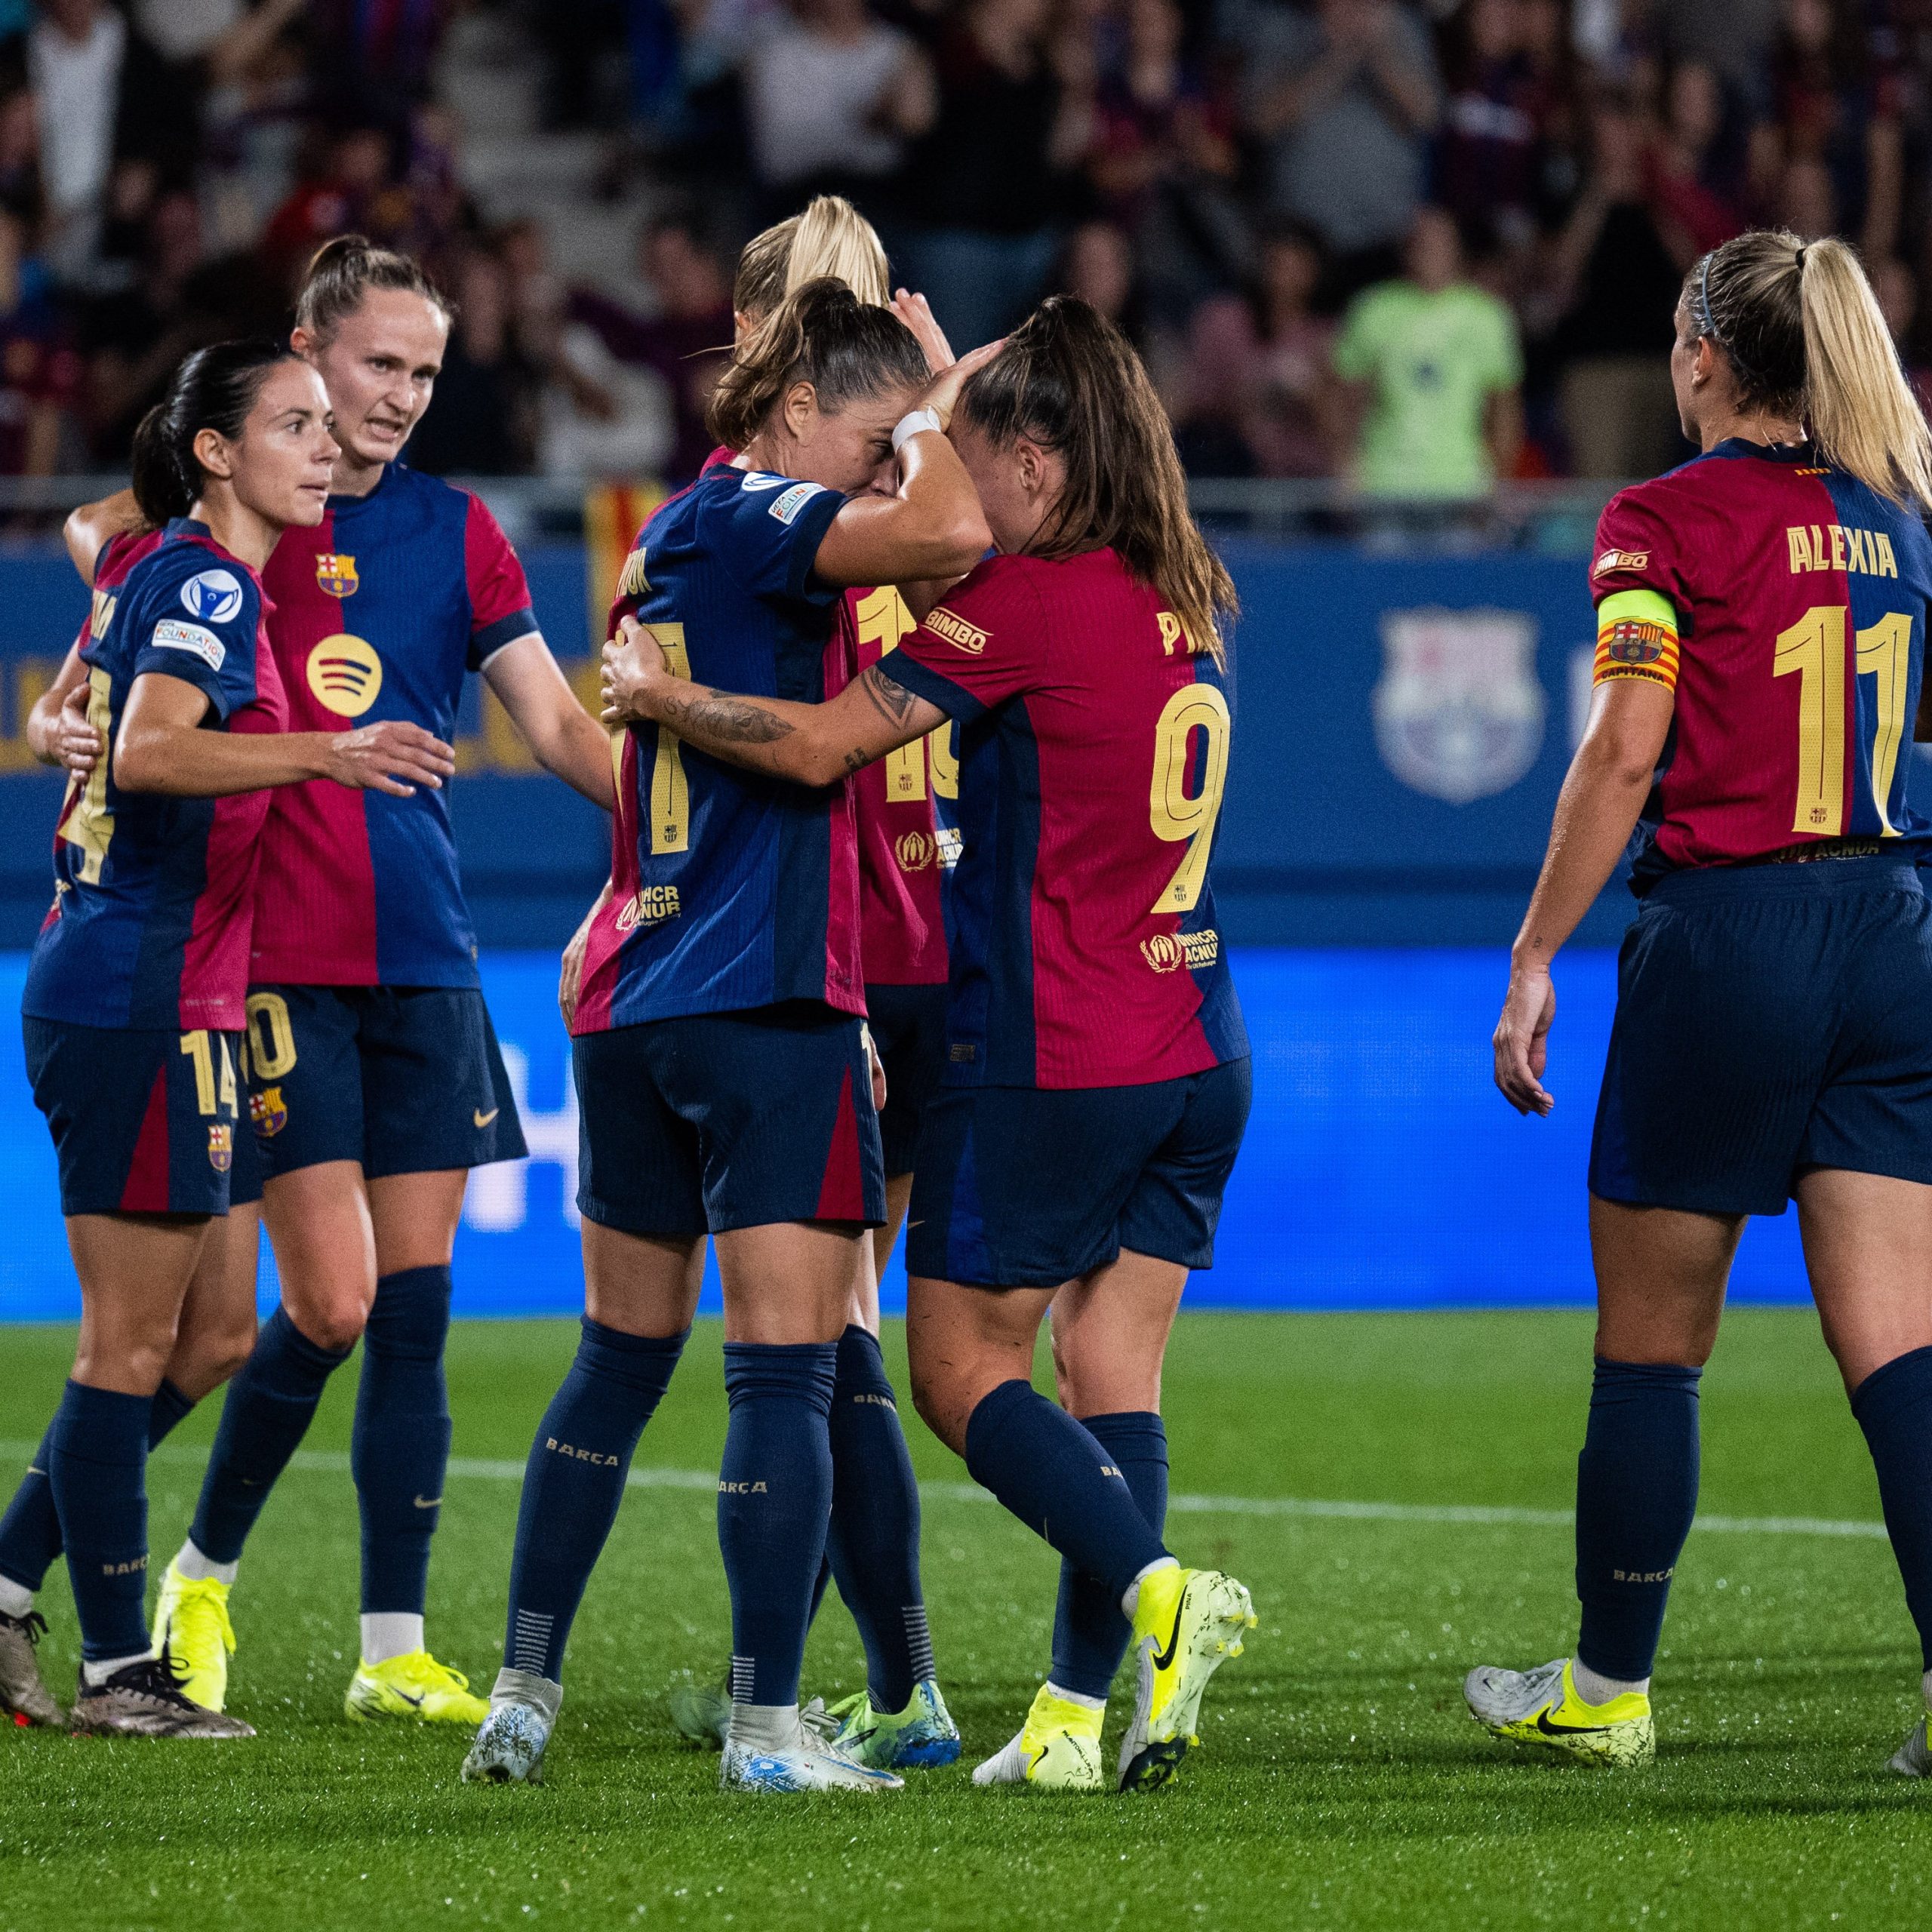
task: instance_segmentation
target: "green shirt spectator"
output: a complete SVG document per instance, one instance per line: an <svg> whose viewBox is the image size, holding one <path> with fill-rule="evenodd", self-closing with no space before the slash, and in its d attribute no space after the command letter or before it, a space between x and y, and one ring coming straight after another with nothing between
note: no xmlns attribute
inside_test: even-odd
<svg viewBox="0 0 1932 1932"><path fill-rule="evenodd" d="M1463 278L1459 240L1452 220L1440 209L1425 208L1418 215L1407 246L1407 275L1368 289L1349 309L1333 352L1334 370L1349 388L1358 416L1353 476L1364 496L1398 499L1472 499L1488 495L1498 475L1509 473L1520 441L1521 357L1515 321L1504 303Z"/></svg>

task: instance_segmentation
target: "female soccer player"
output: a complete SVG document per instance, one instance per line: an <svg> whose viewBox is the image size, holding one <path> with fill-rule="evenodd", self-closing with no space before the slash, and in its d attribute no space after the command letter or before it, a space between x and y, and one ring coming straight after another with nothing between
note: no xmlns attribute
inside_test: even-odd
<svg viewBox="0 0 1932 1932"><path fill-rule="evenodd" d="M1122 1789L1163 1783L1187 1748L1206 1681L1254 1620L1246 1590L1231 1577L1179 1567L1161 1542L1168 1467L1158 1406L1160 1361L1189 1269L1211 1264L1213 1232L1249 1108L1247 1041L1214 920L1208 872L1230 740L1218 623L1233 608L1232 585L1186 515L1183 480L1163 411L1141 365L1118 333L1084 303L1054 298L963 389L953 435L1001 555L980 564L900 645L837 700L817 706L713 691L668 674L663 638L632 623L607 654L607 717L654 720L691 747L811 786L959 721L961 828L945 1088L926 1120L908 1243L909 1340L919 1411L987 1487L1066 1558L1053 1669L1017 1739L975 1778L1077 1791L1103 1786L1099 1741L1106 1694L1131 1637L1140 1651L1140 1690L1118 1764ZM1066 1409L1035 1394L1029 1374L1038 1324L1057 1294L1054 1337Z"/></svg>
<svg viewBox="0 0 1932 1932"><path fill-rule="evenodd" d="M1814 1298L1875 1466L1887 1525L1932 1676L1932 922L1916 868L1928 828L1908 798L1911 733L1932 725L1919 698L1932 549L1920 518L1932 498L1932 444L1863 271L1844 245L1759 231L1727 242L1693 266L1678 306L1671 368L1682 428L1703 455L1613 500L1601 519L1592 579L1599 623L1593 710L1557 806L1549 854L1518 939L1494 1047L1497 1084L1519 1112L1551 1111L1542 1075L1555 1004L1551 962L1629 846L1639 909L1620 953L1619 1003L1595 1120L1589 1187L1598 1307L1594 1385L1578 1475L1576 1538L1581 1626L1574 1654L1526 1673L1479 1667L1465 1684L1472 1713L1497 1737L1617 1766L1647 1764L1655 1752L1649 1685L1672 1576L1694 1515L1699 1466L1698 1392L1744 1219L1796 1202ZM1932 1773L1923 1718L1891 1764L1909 1776Z"/></svg>
<svg viewBox="0 0 1932 1932"><path fill-rule="evenodd" d="M246 1537L310 1421L329 1375L366 1336L351 1456L362 1518L361 1656L345 1700L349 1716L478 1723L486 1706L424 1647L426 1578L451 1438L443 1369L454 1239L469 1168L526 1151L476 971L475 931L463 900L448 809L439 792L359 800L313 785L278 797L265 830L249 1004L251 1111L265 1168L264 1207L284 1297L229 1392L190 1536L165 1575L155 1627L189 1665L191 1690L212 1708L223 1703L232 1638L226 1600ZM471 494L406 468L399 457L430 398L449 333L450 307L415 262L350 235L318 253L298 297L293 345L325 382L341 452L322 522L277 548L264 577L274 608L269 633L296 721L320 728L368 716L409 718L451 737L465 676L480 670L543 764L601 805L612 798L608 737L571 694L537 629L521 567L486 508ZM82 552L131 513L116 499L75 527Z"/></svg>
<svg viewBox="0 0 1932 1932"><path fill-rule="evenodd" d="M733 1606L732 1715L721 1777L728 1789L897 1788L900 1783L802 1728L797 1700L801 1656L832 1503L829 1414L861 1245L884 1214L876 1103L862 1020L856 840L847 787L808 792L740 773L654 728L623 734L611 896L592 924L574 1018L587 1311L577 1362L540 1426L525 1483L511 1588L508 1654L463 1776L526 1780L537 1772L561 1702L561 1655L589 1571L611 1527L634 1444L671 1376L695 1306L706 1231L715 1241L723 1286L731 1420L719 1488L719 1534ZM812 700L848 585L957 576L989 540L968 481L936 424L969 369L963 364L931 388L918 345L896 317L828 278L805 284L738 348L713 394L712 428L731 450L646 524L619 590L681 669Z"/></svg>
<svg viewBox="0 0 1932 1932"><path fill-rule="evenodd" d="M921 1582L919 1495L879 1345L878 1283L906 1214L921 1119L942 1074L947 952L940 885L958 838L937 820L937 798L957 793L949 723L926 742L854 776L862 958L868 1029L886 1075L886 1100L879 1115L885 1178L886 1221L862 1250L851 1319L839 1340L831 1423L834 1497L826 1556L814 1606L833 1574L862 1635L868 1661L866 1690L833 1706L841 1743L863 1761L883 1769L949 1764L958 1755L958 1737L938 1684ZM831 275L866 303L891 306L918 337L934 375L955 360L921 297L891 294L886 256L872 226L842 197L823 196L746 245L733 293L738 337L743 340L804 281ZM826 652L826 693L832 696L896 645L914 622L896 586L848 589L844 617ZM728 1734L731 1702L728 1666L718 1682L677 1686L669 1699L673 1722L693 1740L723 1746Z"/></svg>
<svg viewBox="0 0 1932 1932"><path fill-rule="evenodd" d="M136 438L134 492L162 538L99 607L84 654L91 722L108 750L69 786L56 838L57 900L35 946L22 1003L28 1068L59 1155L63 1208L84 1303L76 1366L49 1433L46 1469L82 1628L84 1665L71 1724L80 1731L217 1737L253 1734L188 1697L167 1647L150 1645L143 1616L146 1568L143 1465L183 1296L229 1195L255 876L270 788L321 780L406 796L417 784L435 788L454 768L448 746L414 726L391 723L344 733L287 733L288 709L274 660L262 647L260 571L284 528L321 518L337 451L321 382L291 351L272 345L231 343L190 356ZM2 1597L0 1609L30 1638L38 1618Z"/></svg>

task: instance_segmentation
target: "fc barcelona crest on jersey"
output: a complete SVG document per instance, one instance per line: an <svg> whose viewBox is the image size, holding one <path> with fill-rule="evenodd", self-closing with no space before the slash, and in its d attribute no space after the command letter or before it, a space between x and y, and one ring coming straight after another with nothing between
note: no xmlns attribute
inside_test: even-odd
<svg viewBox="0 0 1932 1932"><path fill-rule="evenodd" d="M263 1137L273 1137L287 1124L288 1114L280 1086L270 1084L250 1095L250 1116L255 1131Z"/></svg>
<svg viewBox="0 0 1932 1932"><path fill-rule="evenodd" d="M208 1157L211 1165L217 1172L228 1172L232 1166L233 1148L233 1127L230 1122L217 1122L208 1127Z"/></svg>
<svg viewBox="0 0 1932 1932"><path fill-rule="evenodd" d="M1524 613L1491 609L1460 611L1429 608L1388 613L1383 622L1385 666L1371 703L1377 744L1386 764L1401 782L1428 795L1458 805L1504 791L1529 771L1541 748L1547 706L1535 666L1536 625Z"/></svg>
<svg viewBox="0 0 1932 1932"><path fill-rule="evenodd" d="M353 556L344 554L322 552L316 558L316 580L321 589L340 600L352 595L358 590L359 581Z"/></svg>

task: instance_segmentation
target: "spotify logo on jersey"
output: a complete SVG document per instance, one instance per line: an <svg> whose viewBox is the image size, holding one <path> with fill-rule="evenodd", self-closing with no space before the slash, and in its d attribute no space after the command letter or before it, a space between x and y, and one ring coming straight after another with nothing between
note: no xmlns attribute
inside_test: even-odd
<svg viewBox="0 0 1932 1932"><path fill-rule="evenodd" d="M360 717L372 706L382 687L382 663L375 649L365 640L350 634L337 634L322 639L312 651L306 665L307 681L313 696L331 712L346 718Z"/></svg>

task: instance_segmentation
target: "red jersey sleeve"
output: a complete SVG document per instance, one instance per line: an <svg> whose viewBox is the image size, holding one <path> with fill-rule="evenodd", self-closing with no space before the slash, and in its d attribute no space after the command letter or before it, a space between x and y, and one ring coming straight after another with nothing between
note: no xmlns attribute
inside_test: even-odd
<svg viewBox="0 0 1932 1932"><path fill-rule="evenodd" d="M468 660L469 669L479 670L490 656L517 638L539 629L524 568L497 521L480 499L472 494L469 500L465 543L466 578L471 604L471 638Z"/></svg>
<svg viewBox="0 0 1932 1932"><path fill-rule="evenodd" d="M1685 552L1679 520L1671 515L1671 506L1659 500L1656 485L1646 483L1621 491L1606 506L1598 521L1591 574L1592 601L1599 605L1612 593L1634 589L1650 589L1661 594L1682 612L1693 602L1685 573Z"/></svg>
<svg viewBox="0 0 1932 1932"><path fill-rule="evenodd" d="M995 557L983 561L901 642L888 673L895 681L961 721L969 721L1043 681L1049 640L1046 614L1032 578L1032 560L1022 557Z"/></svg>

